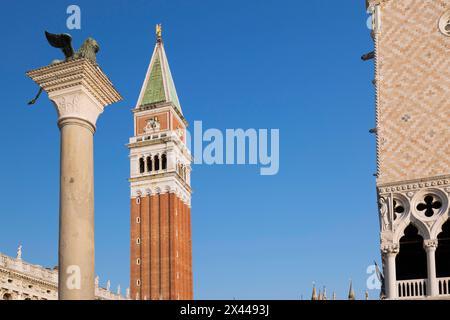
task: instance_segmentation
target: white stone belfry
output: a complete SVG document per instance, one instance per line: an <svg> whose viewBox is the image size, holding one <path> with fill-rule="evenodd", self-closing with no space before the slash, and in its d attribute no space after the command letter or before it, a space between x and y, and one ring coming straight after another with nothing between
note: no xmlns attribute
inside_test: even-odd
<svg viewBox="0 0 450 320"><path fill-rule="evenodd" d="M26 74L48 93L49 98L54 104L58 114L58 125L61 131L60 205L59 256L59 299L66 300L87 300L94 299L95 292L94 283L94 199L93 162L93 136L95 132L97 119L107 105L120 101L121 97L99 66L86 59L77 59L54 64L30 71Z"/></svg>

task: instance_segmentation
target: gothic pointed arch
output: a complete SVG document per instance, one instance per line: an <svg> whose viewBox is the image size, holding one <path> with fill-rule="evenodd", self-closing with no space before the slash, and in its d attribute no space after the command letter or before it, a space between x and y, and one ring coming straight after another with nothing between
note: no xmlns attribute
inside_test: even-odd
<svg viewBox="0 0 450 320"><path fill-rule="evenodd" d="M400 280L423 279L427 279L427 260L426 253L423 247L424 239L415 225L411 223L405 228L404 233L399 242L400 247L398 255L396 257L396 279Z"/></svg>
<svg viewBox="0 0 450 320"><path fill-rule="evenodd" d="M424 239L430 239L430 232L428 228L425 224L425 223L421 221L413 216L410 216L409 224L407 219L401 224L398 225L395 231L395 235L394 240L395 243L399 243L400 239L405 235L405 232L408 227L412 225L417 229L419 235Z"/></svg>

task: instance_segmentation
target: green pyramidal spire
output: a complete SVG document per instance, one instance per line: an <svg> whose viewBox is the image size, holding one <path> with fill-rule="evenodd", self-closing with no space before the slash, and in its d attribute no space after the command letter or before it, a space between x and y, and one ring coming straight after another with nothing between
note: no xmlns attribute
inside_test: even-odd
<svg viewBox="0 0 450 320"><path fill-rule="evenodd" d="M137 107L159 103L171 102L180 113L182 112L175 86L169 66L161 35L161 25L156 25L156 32L157 40L150 63L138 101Z"/></svg>

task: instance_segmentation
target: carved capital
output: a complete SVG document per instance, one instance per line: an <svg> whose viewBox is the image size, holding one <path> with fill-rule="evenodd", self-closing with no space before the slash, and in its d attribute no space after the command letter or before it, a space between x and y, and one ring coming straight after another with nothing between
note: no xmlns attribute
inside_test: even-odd
<svg viewBox="0 0 450 320"><path fill-rule="evenodd" d="M436 239L427 239L429 240L424 240L424 249L427 250L432 250L437 248L438 244L438 240Z"/></svg>
<svg viewBox="0 0 450 320"><path fill-rule="evenodd" d="M77 89L79 90L60 93L56 95L49 93L49 97L53 103L58 114L58 124L67 119L76 119L88 122L94 129L99 115L103 112L103 107L95 101L89 93L82 88Z"/></svg>
<svg viewBox="0 0 450 320"><path fill-rule="evenodd" d="M399 253L399 245L394 243L382 243L381 248L382 253L388 255L395 255Z"/></svg>

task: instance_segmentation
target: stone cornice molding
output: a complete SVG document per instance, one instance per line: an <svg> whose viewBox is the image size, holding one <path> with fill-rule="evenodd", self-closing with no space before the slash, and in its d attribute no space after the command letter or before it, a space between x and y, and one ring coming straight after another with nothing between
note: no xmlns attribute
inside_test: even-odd
<svg viewBox="0 0 450 320"><path fill-rule="evenodd" d="M181 186L185 188L188 193L191 193L192 191L191 187L186 183L176 171L172 171L170 172L166 172L146 175L139 177L129 178L129 182L133 184L134 183L147 183L156 185L160 183L159 182L154 180L160 178L175 177L177 181ZM166 183L162 181L161 184L162 184ZM151 180L148 179L151 177Z"/></svg>
<svg viewBox="0 0 450 320"><path fill-rule="evenodd" d="M120 101L122 98L105 74L102 71L98 65L94 65L91 61L84 59L78 59L54 64L27 72L27 75L39 85L44 90L48 93L49 98L55 105L58 115L59 123L64 119L71 118L85 121L89 123L95 131L95 125L98 117L107 105Z"/></svg>
<svg viewBox="0 0 450 320"><path fill-rule="evenodd" d="M5 268L1 267L3 268L0 268L0 272L11 276L12 277L26 280L27 281L37 285L41 285L46 286L52 288L57 288L57 284L54 282L42 279L43 278L37 278L37 275L24 273L17 271Z"/></svg>
<svg viewBox="0 0 450 320"><path fill-rule="evenodd" d="M366 0L366 6L367 8L382 4L389 2L391 0Z"/></svg>
<svg viewBox="0 0 450 320"><path fill-rule="evenodd" d="M64 62L58 63L43 67L27 72L27 75L36 82L49 94L73 87L82 86L86 88L96 99L103 107L122 100L122 97L114 87L108 77L104 74L99 66L86 59L77 59Z"/></svg>
<svg viewBox="0 0 450 320"><path fill-rule="evenodd" d="M173 145L177 146L182 154L190 161L193 162L193 157L190 152L185 143L181 141L179 137L175 134L173 130L168 130L166 136L158 135L158 138L154 139L142 139L146 136L152 136L151 134L147 135L143 135L136 137L131 137L130 142L126 146L130 149L132 154L136 152L140 152L142 151L137 149L139 148L154 146L161 146L162 150L166 150L167 146L173 143Z"/></svg>
<svg viewBox="0 0 450 320"><path fill-rule="evenodd" d="M164 194L175 194L185 203L190 207L191 203L191 191L186 189L184 185L181 185L178 180L172 180L168 180L154 181L150 181L146 180L139 182L135 182L131 184L131 198L141 198L153 195Z"/></svg>
<svg viewBox="0 0 450 320"><path fill-rule="evenodd" d="M425 178L413 180L408 180L399 182L382 184L377 186L378 192L381 194L392 192L398 192L412 190L418 190L422 188L450 186L450 175L443 175L439 176L430 178ZM446 190L450 192L450 189Z"/></svg>

